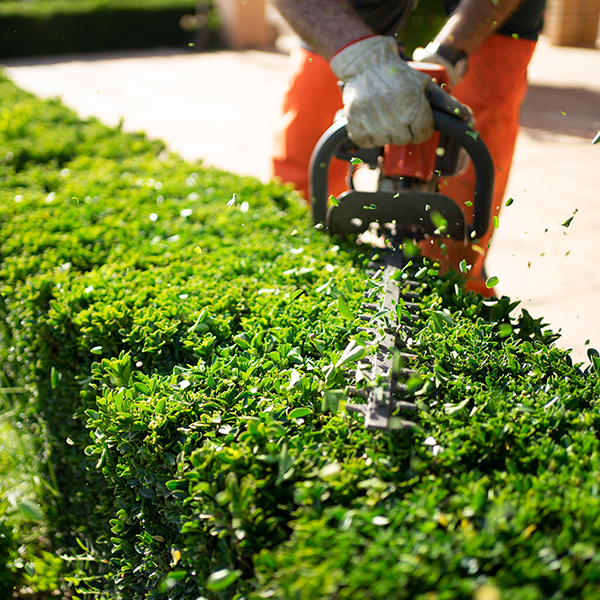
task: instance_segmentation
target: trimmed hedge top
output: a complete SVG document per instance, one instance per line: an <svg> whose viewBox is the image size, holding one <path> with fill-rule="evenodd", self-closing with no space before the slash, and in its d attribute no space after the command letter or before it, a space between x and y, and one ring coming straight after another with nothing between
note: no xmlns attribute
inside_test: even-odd
<svg viewBox="0 0 600 600"><path fill-rule="evenodd" d="M420 281L420 313L403 336L415 358L408 366L417 373L408 382L419 404L418 427L413 431L375 433L364 430L361 417L344 411L344 387L362 376L356 360L378 347L356 319L364 294L377 303L381 285L364 273L371 251L352 242L329 239L312 227L305 204L288 189L184 162L158 143L78 118L56 101L42 102L0 80L0 287L2 386L2 399L25 433L32 430L47 442L39 451L44 492L38 492L42 520L55 553L75 559L63 564L61 589L100 590L103 598L309 598L497 599L578 598L600 596L598 434L600 427L597 370L572 365L567 353L554 347L555 334L506 298L488 301L462 290L455 275L440 276L435 265L407 269L405 276ZM18 570L15 547L6 568L30 584L35 578ZM377 314L374 323L383 328L389 315ZM4 523L15 515L9 507Z"/></svg>

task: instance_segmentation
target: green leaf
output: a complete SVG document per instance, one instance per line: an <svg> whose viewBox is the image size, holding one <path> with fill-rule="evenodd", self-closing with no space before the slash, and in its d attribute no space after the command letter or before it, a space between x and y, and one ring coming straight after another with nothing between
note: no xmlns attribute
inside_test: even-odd
<svg viewBox="0 0 600 600"><path fill-rule="evenodd" d="M407 390L412 393L413 393L421 389L423 385L423 381L420 377L416 376L412 376L406 381Z"/></svg>
<svg viewBox="0 0 600 600"><path fill-rule="evenodd" d="M326 480L332 479L336 478L341 471L343 467L337 462L333 462L321 468L318 473L319 478Z"/></svg>
<svg viewBox="0 0 600 600"><path fill-rule="evenodd" d="M354 320L355 316L349 308L346 303L342 296L338 296L338 309L342 317L348 320Z"/></svg>
<svg viewBox="0 0 600 600"><path fill-rule="evenodd" d="M593 348L588 348L587 355L591 363L592 367L596 374L600 376L600 354L597 350Z"/></svg>
<svg viewBox="0 0 600 600"><path fill-rule="evenodd" d="M514 199L511 197L505 202L505 206L507 207L513 204L514 203Z"/></svg>
<svg viewBox="0 0 600 600"><path fill-rule="evenodd" d="M444 404L444 410L448 415L452 415L460 411L466 407L470 400L469 398L465 398L464 400L457 404Z"/></svg>
<svg viewBox="0 0 600 600"><path fill-rule="evenodd" d="M592 141L592 145L595 145L599 143L600 141L600 131L598 131L598 132L595 136Z"/></svg>
<svg viewBox="0 0 600 600"><path fill-rule="evenodd" d="M352 165L356 165L364 163L363 162L363 160L357 157L353 157L350 162L351 162Z"/></svg>
<svg viewBox="0 0 600 600"><path fill-rule="evenodd" d="M335 363L335 367L337 368L347 363L354 361L359 360L365 356L366 352L366 348L358 343L353 339L348 344L344 350L339 360Z"/></svg>
<svg viewBox="0 0 600 600"><path fill-rule="evenodd" d="M96 346L92 348L91 347L90 351L92 354L101 355L102 353L102 346Z"/></svg>
<svg viewBox="0 0 600 600"><path fill-rule="evenodd" d="M18 506L19 510L24 517L30 520L39 522L43 520L44 516L38 504L34 501L30 499L25 498L20 502Z"/></svg>
<svg viewBox="0 0 600 600"><path fill-rule="evenodd" d="M174 570L176 571L172 571L167 574L167 577L175 580L178 581L182 579L187 575L187 571L185 570Z"/></svg>
<svg viewBox="0 0 600 600"><path fill-rule="evenodd" d="M332 206L339 206L339 202L338 200L335 196L331 195L329 197L329 202L330 202Z"/></svg>
<svg viewBox="0 0 600 600"><path fill-rule="evenodd" d="M229 569L221 569L220 571L216 571L210 575L206 584L206 588L212 592L218 592L227 588L238 580L242 573L242 572L237 569L233 571Z"/></svg>
<svg viewBox="0 0 600 600"><path fill-rule="evenodd" d="M497 285L499 282L499 278L496 276L491 276L486 280L485 284L488 289L490 289Z"/></svg>
<svg viewBox="0 0 600 600"><path fill-rule="evenodd" d="M54 389L56 388L59 382L62 378L62 374L57 371L54 366L52 366L51 371L51 388Z"/></svg>
<svg viewBox="0 0 600 600"><path fill-rule="evenodd" d="M447 221L439 211L432 210L430 213L430 217L433 224L435 228L435 233L438 235L443 235L446 231L448 225Z"/></svg>
<svg viewBox="0 0 600 600"><path fill-rule="evenodd" d="M146 384L142 382L135 382L133 386L135 390L143 394L148 395L150 394L150 391Z"/></svg>
<svg viewBox="0 0 600 600"><path fill-rule="evenodd" d="M288 417L291 421L291 419L301 418L309 415L312 413L312 409L308 407L299 407L294 409L289 413Z"/></svg>

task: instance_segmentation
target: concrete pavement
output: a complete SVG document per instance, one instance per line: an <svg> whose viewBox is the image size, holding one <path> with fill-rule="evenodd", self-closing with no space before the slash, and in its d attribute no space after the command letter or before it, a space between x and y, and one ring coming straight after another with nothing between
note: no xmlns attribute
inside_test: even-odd
<svg viewBox="0 0 600 600"><path fill-rule="evenodd" d="M530 67L530 90L523 109L522 124L507 193L515 202L503 211L487 265L488 274L500 277L497 291L518 300L536 317L542 316L556 330L561 329L563 336L557 344L572 349L574 359L585 363L588 345L600 349L600 277L595 262L600 253L600 146L591 146L591 141L600 128L600 51L552 47L542 38ZM253 175L265 181L269 178L272 133L278 116L287 77L287 56L281 53L253 51L237 52L191 53L179 50L161 50L116 54L52 57L4 61L7 73L18 85L43 97L59 97L82 116L95 116L112 125L123 118L124 130L143 130L151 137L160 138L186 159L199 159L233 172ZM577 211L569 228L560 225Z"/></svg>

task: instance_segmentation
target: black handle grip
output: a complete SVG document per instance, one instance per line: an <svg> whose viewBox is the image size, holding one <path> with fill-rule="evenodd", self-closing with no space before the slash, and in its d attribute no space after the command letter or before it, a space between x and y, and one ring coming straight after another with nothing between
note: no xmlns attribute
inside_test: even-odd
<svg viewBox="0 0 600 600"><path fill-rule="evenodd" d="M489 229L492 207L494 184L494 166L488 150L481 137L463 121L446 113L433 110L434 126L437 131L447 135L465 149L472 161L475 171L475 185L473 203L473 218L468 227L467 235L471 238L478 238L484 235ZM312 154L309 170L310 180L310 193L314 223L325 225L328 207L328 169L330 161L339 147L349 139L346 128L346 119L341 119L330 127L319 140Z"/></svg>

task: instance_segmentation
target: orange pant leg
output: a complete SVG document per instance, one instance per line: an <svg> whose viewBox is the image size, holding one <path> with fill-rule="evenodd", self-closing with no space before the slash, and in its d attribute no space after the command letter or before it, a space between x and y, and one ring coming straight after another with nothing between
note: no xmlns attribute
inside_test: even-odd
<svg viewBox="0 0 600 600"><path fill-rule="evenodd" d="M535 41L518 40L502 35L494 35L481 45L469 60L469 66L465 77L453 91L453 95L473 110L476 121L475 128L489 149L495 168L495 183L493 199L492 216L498 216L502 204L512 160L519 127L520 110L527 90L526 72L535 47ZM463 259L471 267L470 274L471 278L466 287L490 296L491 291L485 287L484 262L493 231L492 223L488 233L473 245L464 246L461 242L447 241L447 256L443 256L435 241L421 243L425 253L456 269ZM447 178L448 185L442 185L441 192L456 200L469 223L472 218L472 209L463 203L473 200L474 184L474 170L472 165L462 176Z"/></svg>
<svg viewBox="0 0 600 600"><path fill-rule="evenodd" d="M493 35L470 57L468 70L462 82L452 92L458 99L472 108L476 119L476 128L490 151L496 170L492 216L498 216L505 191L518 131L520 110L527 90L526 71L535 47L535 42L528 40L516 40L509 36ZM292 75L290 85L284 98L284 113L276 131L273 164L274 175L283 181L291 183L308 198L308 167L311 153L319 138L332 123L336 112L343 106L336 78L323 58L298 46L290 55ZM446 241L446 254L442 253L435 241L421 243L424 253L456 269L463 259L471 266L469 288L488 295L492 292L486 288L483 275L484 261L494 228L490 225L488 233L475 244L465 246L461 243ZM442 185L442 192L457 201L469 223L473 212L464 203L473 200L474 184L474 171L471 166L462 176L447 179L447 185ZM329 193L337 195L348 188L346 184L347 164L333 158L330 168L329 179Z"/></svg>
<svg viewBox="0 0 600 600"><path fill-rule="evenodd" d="M275 133L273 163L273 174L286 183L290 183L308 199L309 163L312 152L321 135L333 124L335 115L343 106L340 89L337 84L337 79L331 70L327 61L319 55L297 45L290 54L291 77L289 86L284 97L283 115L279 121ZM347 163L334 158L331 162L329 172L329 189L331 194L338 195L347 189L345 181L348 170Z"/></svg>

